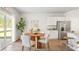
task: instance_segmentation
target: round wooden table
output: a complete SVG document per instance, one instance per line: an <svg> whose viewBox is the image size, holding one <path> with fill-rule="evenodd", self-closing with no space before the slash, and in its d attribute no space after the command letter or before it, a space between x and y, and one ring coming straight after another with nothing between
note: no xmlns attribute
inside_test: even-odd
<svg viewBox="0 0 79 59"><path fill-rule="evenodd" d="M44 33L34 33L36 34L32 33L26 33L31 37L35 37L35 43L36 41L35 48L37 49L38 37L40 37L44 36Z"/></svg>

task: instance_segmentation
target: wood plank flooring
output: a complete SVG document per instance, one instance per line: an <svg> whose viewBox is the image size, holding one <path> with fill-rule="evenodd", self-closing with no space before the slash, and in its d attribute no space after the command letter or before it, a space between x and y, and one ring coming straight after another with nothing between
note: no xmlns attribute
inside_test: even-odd
<svg viewBox="0 0 79 59"><path fill-rule="evenodd" d="M45 49L46 48L42 49L38 49L37 51L74 51L68 47L66 47L63 43L67 41L65 40L49 40L49 50ZM3 51L22 51L22 46L21 41L17 41L13 43L4 49ZM29 51L28 48L25 47L24 51ZM35 51L35 48L33 46L32 51Z"/></svg>
<svg viewBox="0 0 79 59"><path fill-rule="evenodd" d="M49 51L74 51L67 46L64 44L68 41L64 40L50 40L49 43Z"/></svg>

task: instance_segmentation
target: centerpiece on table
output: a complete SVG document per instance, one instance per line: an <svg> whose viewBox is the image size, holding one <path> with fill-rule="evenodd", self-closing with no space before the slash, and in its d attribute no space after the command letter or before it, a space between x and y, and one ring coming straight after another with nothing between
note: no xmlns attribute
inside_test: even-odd
<svg viewBox="0 0 79 59"><path fill-rule="evenodd" d="M38 34L40 30L39 28L33 27L31 31L33 34Z"/></svg>

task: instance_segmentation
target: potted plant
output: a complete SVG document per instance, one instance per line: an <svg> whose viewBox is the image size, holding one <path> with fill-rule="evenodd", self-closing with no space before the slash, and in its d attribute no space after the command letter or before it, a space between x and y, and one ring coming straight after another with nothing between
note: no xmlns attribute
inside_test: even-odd
<svg viewBox="0 0 79 59"><path fill-rule="evenodd" d="M78 47L79 47L79 41L76 42Z"/></svg>
<svg viewBox="0 0 79 59"><path fill-rule="evenodd" d="M25 24L25 20L21 17L19 21L17 22L16 27L21 33L22 34L24 30Z"/></svg>
<svg viewBox="0 0 79 59"><path fill-rule="evenodd" d="M77 44L79 44L79 41L77 41Z"/></svg>

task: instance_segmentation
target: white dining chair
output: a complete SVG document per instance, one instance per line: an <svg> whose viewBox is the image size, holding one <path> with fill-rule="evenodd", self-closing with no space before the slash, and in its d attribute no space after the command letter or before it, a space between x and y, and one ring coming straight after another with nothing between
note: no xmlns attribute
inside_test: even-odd
<svg viewBox="0 0 79 59"><path fill-rule="evenodd" d="M40 38L38 42L44 44L45 44L46 49L50 48L49 47L49 44L48 39L49 35L48 31L46 34L46 31L44 37Z"/></svg>
<svg viewBox="0 0 79 59"><path fill-rule="evenodd" d="M35 42L30 40L30 37L27 35L21 35L22 45L22 52L24 49L24 47L30 48L28 49L31 50L31 48L34 44L35 46Z"/></svg>

